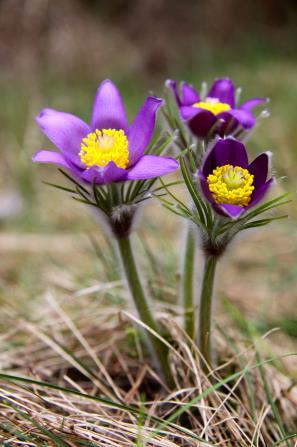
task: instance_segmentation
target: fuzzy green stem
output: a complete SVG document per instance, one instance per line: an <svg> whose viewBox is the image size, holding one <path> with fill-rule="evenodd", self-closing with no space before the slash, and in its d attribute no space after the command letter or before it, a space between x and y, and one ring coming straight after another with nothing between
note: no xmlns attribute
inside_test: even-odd
<svg viewBox="0 0 297 447"><path fill-rule="evenodd" d="M121 262L127 283L139 315L142 322L158 334L161 332L159 326L153 317L148 304L148 300L137 268L133 252L131 241L129 236L118 238L117 241ZM151 333L147 332L149 341L161 373L166 383L170 388L173 384L173 381L168 361L168 349L165 344Z"/></svg>
<svg viewBox="0 0 297 447"><path fill-rule="evenodd" d="M200 336L199 343L200 351L202 355L205 360L206 364L211 365L212 356L211 353L211 331L212 309L212 302L214 283L217 260L216 256L205 255L205 260L203 277L202 284L200 301L199 318L199 330Z"/></svg>
<svg viewBox="0 0 297 447"><path fill-rule="evenodd" d="M194 341L195 333L195 308L193 286L194 271L195 261L195 239L192 228L189 225L186 230L184 253L182 269L181 288L182 300L184 312L184 324L185 330L189 337Z"/></svg>

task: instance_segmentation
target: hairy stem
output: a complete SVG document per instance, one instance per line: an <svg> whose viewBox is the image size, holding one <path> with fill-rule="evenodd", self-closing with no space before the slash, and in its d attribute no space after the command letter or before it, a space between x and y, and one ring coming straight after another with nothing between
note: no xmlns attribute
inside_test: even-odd
<svg viewBox="0 0 297 447"><path fill-rule="evenodd" d="M183 258L182 272L181 285L181 291L184 314L184 324L185 330L189 337L194 341L195 333L195 306L194 299L193 282L194 276L195 258L195 254L196 248L195 239L192 228L189 225L186 230L185 243Z"/></svg>
<svg viewBox="0 0 297 447"><path fill-rule="evenodd" d="M203 277L202 284L200 301L199 318L199 345L200 351L202 355L205 360L206 364L211 365L212 356L211 349L211 333L212 311L212 302L214 283L216 266L217 262L217 257L212 255L205 255L205 260Z"/></svg>
<svg viewBox="0 0 297 447"><path fill-rule="evenodd" d="M131 237L127 236L122 238L117 238L118 249L121 262L125 277L131 294L141 320L145 324L155 332L160 335L160 329L152 314L148 304L148 300L136 264L130 238ZM173 383L172 377L168 361L168 348L159 339L149 332L147 332L148 339L163 378L168 386L171 387Z"/></svg>

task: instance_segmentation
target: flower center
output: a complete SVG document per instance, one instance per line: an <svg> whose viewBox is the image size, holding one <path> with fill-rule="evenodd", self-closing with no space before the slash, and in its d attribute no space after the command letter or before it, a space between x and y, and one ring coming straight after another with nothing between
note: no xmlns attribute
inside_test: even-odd
<svg viewBox="0 0 297 447"><path fill-rule="evenodd" d="M209 188L216 203L220 204L222 203L243 206L247 206L250 202L252 193L254 189L253 183L254 177L249 171L238 166L234 166L227 164L213 170L212 174L208 175L207 180Z"/></svg>
<svg viewBox="0 0 297 447"><path fill-rule="evenodd" d="M96 129L95 132L89 133L86 137L82 139L81 148L79 155L82 162L84 164L88 167L96 166L105 167L110 161L114 162L117 167L125 169L127 166L129 161L128 140L123 130L105 129L100 130Z"/></svg>
<svg viewBox="0 0 297 447"><path fill-rule="evenodd" d="M193 104L193 107L200 108L207 110L211 112L215 115L219 114L219 113L227 111L231 109L230 105L226 103L221 102L216 98L206 97L205 101L201 101Z"/></svg>

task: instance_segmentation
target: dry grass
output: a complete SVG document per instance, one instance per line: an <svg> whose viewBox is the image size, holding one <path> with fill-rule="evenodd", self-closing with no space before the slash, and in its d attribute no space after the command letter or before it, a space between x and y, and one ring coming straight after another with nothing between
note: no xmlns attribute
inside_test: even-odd
<svg viewBox="0 0 297 447"><path fill-rule="evenodd" d="M207 376L201 371L199 353L194 345L190 345L179 324L179 308L172 306L159 306L159 316L172 336L170 353L176 388L171 392L165 389L149 361L141 343L142 336L133 326L135 318L121 306L107 306L104 290L114 290L124 296L120 283L97 284L97 288L80 290L71 296L52 291L43 296L29 321L21 317L19 310L7 305L4 311L9 330L2 335L2 349L0 360L3 371L16 376L25 376L32 379L33 383L11 380L1 376L0 432L4 446L135 446L163 447L216 445L237 446L254 446L291 445L284 442L276 443L285 436L281 431L292 434L296 420L297 390L285 373L285 368L280 359L256 368L252 366L261 363L262 354L268 355L268 344L263 338L251 340L232 329L222 331L218 328L215 341L220 366ZM284 423L280 429L277 414ZM225 328L228 321L221 321ZM37 382L47 382L48 386Z"/></svg>

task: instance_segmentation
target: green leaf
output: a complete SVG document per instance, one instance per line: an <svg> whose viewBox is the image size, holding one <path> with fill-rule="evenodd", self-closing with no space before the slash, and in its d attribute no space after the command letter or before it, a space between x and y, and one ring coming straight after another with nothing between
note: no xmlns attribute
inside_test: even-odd
<svg viewBox="0 0 297 447"><path fill-rule="evenodd" d="M155 189L151 191L153 195L156 192L161 190L165 188L164 187L168 188L169 187L179 185L183 183L183 182L179 180L180 181L175 181L167 184L163 183L162 182L162 186L160 186Z"/></svg>
<svg viewBox="0 0 297 447"><path fill-rule="evenodd" d="M78 198L79 197L72 196L73 199L79 202L89 205L96 207L97 207L97 203L91 202L91 201Z"/></svg>
<svg viewBox="0 0 297 447"><path fill-rule="evenodd" d="M169 196L173 198L173 200L177 203L179 208L180 208L188 213L189 211L189 210L186 205L173 194L167 187L161 178L160 177L160 181L162 185L166 191L169 195Z"/></svg>
<svg viewBox="0 0 297 447"><path fill-rule="evenodd" d="M276 198L269 201L256 208L243 216L240 220L249 220L254 217L258 216L258 215L267 211L275 208L279 206L282 206L291 202L291 200L283 200L284 198L290 196L288 195L290 194L286 193L281 195Z"/></svg>
<svg viewBox="0 0 297 447"><path fill-rule="evenodd" d="M243 226L242 230L243 229L245 229L257 227L264 226L274 221L283 219L288 218L288 215L281 215L283 216L278 216L269 218L252 221Z"/></svg>
<svg viewBox="0 0 297 447"><path fill-rule="evenodd" d="M206 228L207 223L210 223L210 217L208 213L208 210L206 206L201 198L196 186L191 177L191 176L188 171L185 160L182 158L180 159L180 163L182 174L184 179L188 190L191 196L196 208L199 215L199 219L204 227L207 231L207 226Z"/></svg>
<svg viewBox="0 0 297 447"><path fill-rule="evenodd" d="M72 193L77 193L77 191L73 189L72 189L59 185L45 181L41 182L47 185L55 188L61 190Z"/></svg>
<svg viewBox="0 0 297 447"><path fill-rule="evenodd" d="M158 141L151 147L149 151L146 151L146 154L152 153L155 155L159 155L163 154L165 150L166 150L170 143L172 143L174 138L173 139L173 135L169 135L162 143ZM163 140L164 138L165 137L160 138ZM157 145L159 147L156 149Z"/></svg>
<svg viewBox="0 0 297 447"><path fill-rule="evenodd" d="M67 173L61 169L59 168L58 167L59 172L60 172L69 180L73 183L79 188L81 189L87 194L89 193L87 189L85 188L78 182L74 179Z"/></svg>

